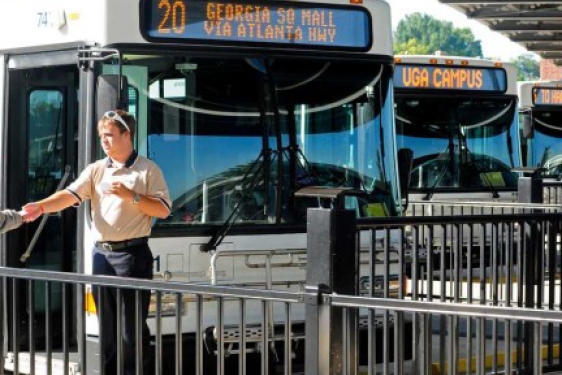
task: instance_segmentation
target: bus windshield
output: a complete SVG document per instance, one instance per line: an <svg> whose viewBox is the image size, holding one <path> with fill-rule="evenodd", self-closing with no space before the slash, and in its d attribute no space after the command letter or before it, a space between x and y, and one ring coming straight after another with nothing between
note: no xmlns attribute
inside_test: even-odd
<svg viewBox="0 0 562 375"><path fill-rule="evenodd" d="M511 171L518 157L513 154L512 146L516 136L517 126L515 122L517 106L514 98L491 99L487 98L471 98L436 96L417 97L397 96L396 105L397 144L399 148L410 148L415 153L410 183L411 190L471 190L517 188L517 175Z"/></svg>
<svg viewBox="0 0 562 375"><path fill-rule="evenodd" d="M527 158L527 165L531 166L544 168L543 176L557 178L562 175L562 142L559 141L562 139L562 111L558 110L547 110L549 109L540 110L534 109L533 114L534 132L533 137L529 143Z"/></svg>
<svg viewBox="0 0 562 375"><path fill-rule="evenodd" d="M308 186L317 186L358 189L383 206L389 214L395 212L398 199L391 107L390 66L370 61L363 62L285 59L137 56L129 55L126 60L148 71L147 114L136 113L139 125L146 124L146 130L139 129L138 149L161 167L168 183L173 205L171 216L156 225L220 225L226 223L275 225L304 223L308 202L303 206L295 196L295 191ZM135 100L143 100L143 85L130 79L130 111L135 112Z"/></svg>

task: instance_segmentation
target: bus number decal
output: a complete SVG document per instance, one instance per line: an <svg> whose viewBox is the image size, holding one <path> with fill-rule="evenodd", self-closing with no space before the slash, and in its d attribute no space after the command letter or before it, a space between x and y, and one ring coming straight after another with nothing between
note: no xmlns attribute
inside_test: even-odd
<svg viewBox="0 0 562 375"><path fill-rule="evenodd" d="M170 32L170 28L166 27L165 24L168 23L169 16L170 14L170 10L171 6L168 0L161 0L158 5L159 10L160 9L165 8L161 21L158 26L158 32L161 33L168 33Z"/></svg>
<svg viewBox="0 0 562 375"><path fill-rule="evenodd" d="M157 28L159 33L169 34L172 29L175 34L181 34L185 31L186 15L185 4L181 1L174 1L173 4L170 4L169 0L160 0L158 6L159 10L164 8L164 12L161 20ZM171 26L167 26L170 22L170 13L171 15Z"/></svg>
<svg viewBox="0 0 562 375"><path fill-rule="evenodd" d="M175 34L181 34L185 31L186 17L186 11L184 3L181 1L174 1L172 9L173 29ZM180 14L180 19L178 22L178 14Z"/></svg>
<svg viewBox="0 0 562 375"><path fill-rule="evenodd" d="M49 26L49 12L43 11L37 13L38 18L38 22L37 26L38 28L47 27Z"/></svg>

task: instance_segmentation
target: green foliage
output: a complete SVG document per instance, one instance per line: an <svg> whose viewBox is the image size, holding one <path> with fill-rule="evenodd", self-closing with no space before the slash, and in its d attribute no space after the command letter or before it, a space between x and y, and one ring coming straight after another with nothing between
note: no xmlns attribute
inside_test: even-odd
<svg viewBox="0 0 562 375"><path fill-rule="evenodd" d="M532 80L536 80L540 79L540 64L533 55L529 54L524 54L519 56L515 59L512 59L511 62L516 66L517 70L517 81Z"/></svg>
<svg viewBox="0 0 562 375"><path fill-rule="evenodd" d="M468 28L455 28L451 22L438 20L426 14L416 13L412 13L399 22L394 37L394 52L397 54L432 54L438 51L443 51L446 55L455 56L482 57L481 41L476 41L472 31Z"/></svg>
<svg viewBox="0 0 562 375"><path fill-rule="evenodd" d="M395 43L394 48L395 54L419 55L432 54L428 46L420 44L417 40L412 38L407 41L403 43Z"/></svg>

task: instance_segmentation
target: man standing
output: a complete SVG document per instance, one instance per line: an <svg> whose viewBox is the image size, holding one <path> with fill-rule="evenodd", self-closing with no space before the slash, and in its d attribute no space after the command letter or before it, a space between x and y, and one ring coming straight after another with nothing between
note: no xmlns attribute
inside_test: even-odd
<svg viewBox="0 0 562 375"><path fill-rule="evenodd" d="M98 123L98 129L101 145L107 157L88 165L76 180L66 188L42 200L28 204L23 208L27 213L23 220L33 221L43 214L56 212L90 199L95 243L93 254L93 274L152 279L153 271L153 257L148 242L153 218L165 218L169 215L171 204L167 186L160 168L152 161L137 154L133 147L135 119L124 111L116 110L105 113ZM105 357L105 374L117 374L117 340L121 338L117 333L117 319L121 319L124 351L124 372L128 375L135 375L135 292L131 290L122 290L122 300L118 302L116 290L111 288L102 289L93 287L96 306L102 306L102 319L98 319L103 339L102 345ZM148 347L149 331L146 321L150 299L150 291L141 292L142 299L143 341L144 347ZM117 316L117 303L122 303L122 317ZM149 353L143 355L146 364Z"/></svg>

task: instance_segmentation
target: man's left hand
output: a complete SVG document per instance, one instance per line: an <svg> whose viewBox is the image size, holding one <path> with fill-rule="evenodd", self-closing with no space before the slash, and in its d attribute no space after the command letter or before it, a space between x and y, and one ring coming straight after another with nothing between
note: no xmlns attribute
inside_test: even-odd
<svg viewBox="0 0 562 375"><path fill-rule="evenodd" d="M125 200L132 200L135 193L124 184L121 182L117 181L111 183L111 188L110 188L104 192L107 194L112 194L117 196Z"/></svg>

